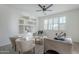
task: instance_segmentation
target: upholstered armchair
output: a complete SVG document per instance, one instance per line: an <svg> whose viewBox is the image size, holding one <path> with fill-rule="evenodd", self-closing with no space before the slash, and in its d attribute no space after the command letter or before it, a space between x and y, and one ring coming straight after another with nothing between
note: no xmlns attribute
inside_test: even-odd
<svg viewBox="0 0 79 59"><path fill-rule="evenodd" d="M16 52L16 44L15 40L19 37L10 37L11 44L13 49L15 49Z"/></svg>
<svg viewBox="0 0 79 59"><path fill-rule="evenodd" d="M20 38L16 40L16 51L18 51L20 53L24 53L30 51L32 51L35 47L35 42L34 44L33 40L24 40Z"/></svg>

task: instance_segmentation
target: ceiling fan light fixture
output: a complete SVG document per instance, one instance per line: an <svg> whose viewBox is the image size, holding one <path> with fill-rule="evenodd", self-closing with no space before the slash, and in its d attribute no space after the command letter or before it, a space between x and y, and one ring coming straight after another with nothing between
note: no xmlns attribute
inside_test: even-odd
<svg viewBox="0 0 79 59"><path fill-rule="evenodd" d="M48 5L47 8L44 4L43 6L40 4L37 5L41 8L41 11L48 11L48 10L53 4ZM51 9L51 11L52 11L52 10Z"/></svg>
<svg viewBox="0 0 79 59"><path fill-rule="evenodd" d="M47 15L46 11L53 11L51 10L47 10L51 7L52 7L53 4L46 5L44 4L45 5L38 4L38 6L42 9L40 10L35 10L38 12L43 11L44 15Z"/></svg>

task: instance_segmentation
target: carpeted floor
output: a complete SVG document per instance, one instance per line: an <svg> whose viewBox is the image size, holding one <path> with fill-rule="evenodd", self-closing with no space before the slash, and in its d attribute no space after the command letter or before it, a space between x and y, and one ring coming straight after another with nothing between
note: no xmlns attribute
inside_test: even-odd
<svg viewBox="0 0 79 59"><path fill-rule="evenodd" d="M18 52L15 52L15 50L11 48L11 45L8 45L0 47L0 54L18 54ZM23 54L43 54L44 52L44 46L42 45L38 45L38 43L35 47L35 53L32 51L30 51ZM73 46L72 53L75 54L79 54L79 43L74 43Z"/></svg>
<svg viewBox="0 0 79 59"><path fill-rule="evenodd" d="M12 48L10 44L5 46L0 47L0 54L18 54L18 52L17 52L13 49ZM31 51L29 51L22 54L43 54L44 48L44 46L42 45L36 45L35 48L35 52Z"/></svg>

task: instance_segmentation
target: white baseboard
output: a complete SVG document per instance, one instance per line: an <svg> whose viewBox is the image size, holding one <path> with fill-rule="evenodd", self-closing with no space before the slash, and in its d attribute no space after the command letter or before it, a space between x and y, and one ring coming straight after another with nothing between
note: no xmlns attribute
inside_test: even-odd
<svg viewBox="0 0 79 59"><path fill-rule="evenodd" d="M6 43L2 42L1 41L0 46L10 45L9 44L11 43L9 42L4 42Z"/></svg>

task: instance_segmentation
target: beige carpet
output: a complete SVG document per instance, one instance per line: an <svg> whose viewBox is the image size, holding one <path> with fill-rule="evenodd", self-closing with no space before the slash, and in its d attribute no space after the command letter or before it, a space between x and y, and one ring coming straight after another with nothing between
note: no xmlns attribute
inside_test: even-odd
<svg viewBox="0 0 79 59"><path fill-rule="evenodd" d="M11 45L8 45L0 47L0 54L18 54L18 52L15 52L14 49L11 48ZM44 46L42 45L36 45L35 48L35 54L42 54L44 53ZM75 54L79 54L79 43L74 43L73 46L72 53ZM34 54L32 51L28 51L30 52L23 53L26 54Z"/></svg>

